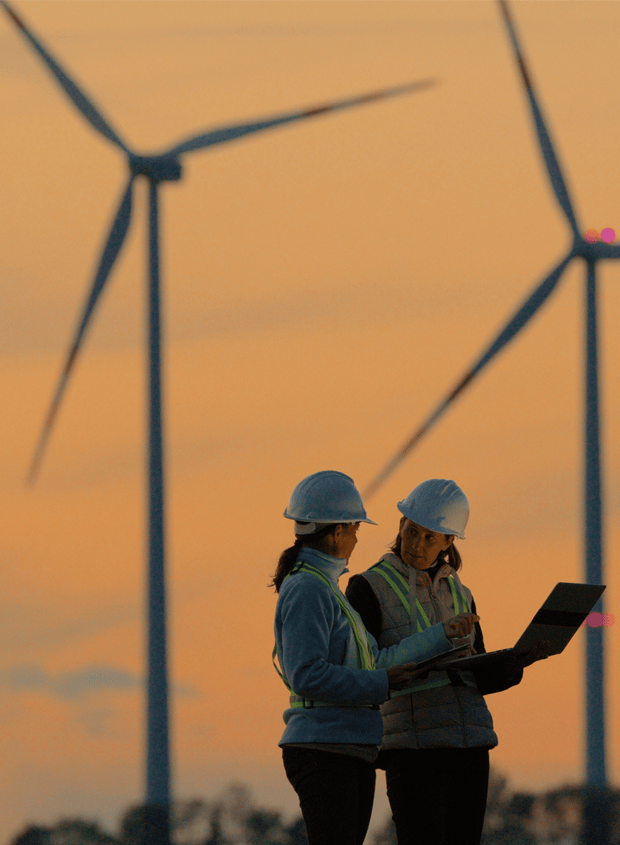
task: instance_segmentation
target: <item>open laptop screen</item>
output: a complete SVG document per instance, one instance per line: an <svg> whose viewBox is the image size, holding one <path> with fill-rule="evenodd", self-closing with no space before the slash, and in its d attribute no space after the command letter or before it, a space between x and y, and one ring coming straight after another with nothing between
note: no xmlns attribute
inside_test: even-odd
<svg viewBox="0 0 620 845"><path fill-rule="evenodd" d="M553 589L513 648L509 648L454 660L442 664L442 668L450 667L465 670L474 669L500 662L511 654L523 654L545 639L549 644L549 654L560 654L587 617L605 589L605 585L590 585L577 583L559 582Z"/></svg>

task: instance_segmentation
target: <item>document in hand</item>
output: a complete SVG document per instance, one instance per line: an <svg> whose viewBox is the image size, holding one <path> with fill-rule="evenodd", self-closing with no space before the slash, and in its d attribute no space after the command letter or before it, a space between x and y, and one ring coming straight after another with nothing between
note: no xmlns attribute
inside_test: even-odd
<svg viewBox="0 0 620 845"><path fill-rule="evenodd" d="M442 668L450 667L465 670L481 668L501 661L511 654L523 654L545 639L549 644L549 654L558 654L562 652L577 630L589 614L604 590L606 586L560 582L554 588L514 647L458 659L442 664Z"/></svg>

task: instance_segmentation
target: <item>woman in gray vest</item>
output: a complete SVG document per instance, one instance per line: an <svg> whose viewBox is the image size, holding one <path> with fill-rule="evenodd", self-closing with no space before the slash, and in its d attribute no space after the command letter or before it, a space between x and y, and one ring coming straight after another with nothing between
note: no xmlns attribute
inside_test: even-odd
<svg viewBox="0 0 620 845"><path fill-rule="evenodd" d="M538 647L523 658L513 658L493 670L479 671L434 670L419 676L407 690L401 690L382 705L383 739L377 766L386 770L387 788L399 845L480 845L487 795L489 768L489 750L499 743L483 695L504 690L520 682L525 666L545 656L544 647ZM446 637L455 645L469 645L469 653L483 653L485 649L472 592L460 581L461 557L454 544L455 536L462 540L470 509L464 493L452 480L432 479L417 486L398 506L402 516L397 537L388 554L366 572L351 578L345 594L381 648L390 648L415 632L423 632L442 622Z"/></svg>
<svg viewBox="0 0 620 845"><path fill-rule="evenodd" d="M338 587L338 581L357 542L356 535L360 522L373 523L366 515L362 500L351 478L339 472L327 471L311 475L295 487L284 516L295 521L295 544L282 553L272 584L279 594L276 610L274 654L282 666L281 676L290 693L289 708L283 713L286 727L280 742L287 777L297 791L310 845L363 845L371 815L375 783L375 764L383 731L380 707L392 691L405 689L416 679L415 664L451 648L441 623L380 649Z"/></svg>

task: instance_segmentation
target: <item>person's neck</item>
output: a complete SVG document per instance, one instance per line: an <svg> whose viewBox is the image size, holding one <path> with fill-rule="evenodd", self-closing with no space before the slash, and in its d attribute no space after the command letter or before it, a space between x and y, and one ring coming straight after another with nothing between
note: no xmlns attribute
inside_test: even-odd
<svg viewBox="0 0 620 845"><path fill-rule="evenodd" d="M310 558L315 555L324 560L331 563L341 564L346 563L346 558L340 558L326 551L316 549L310 546L303 546L302 550L309 554Z"/></svg>
<svg viewBox="0 0 620 845"><path fill-rule="evenodd" d="M440 568L444 565L445 561L441 559L437 559L432 566L425 570L429 576L432 582L435 578Z"/></svg>

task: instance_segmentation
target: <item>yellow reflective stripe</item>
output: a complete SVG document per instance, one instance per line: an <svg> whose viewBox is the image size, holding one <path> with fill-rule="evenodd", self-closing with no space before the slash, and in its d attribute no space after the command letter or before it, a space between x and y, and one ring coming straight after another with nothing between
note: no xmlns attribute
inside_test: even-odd
<svg viewBox="0 0 620 845"><path fill-rule="evenodd" d="M402 575L390 564L386 561L382 560L371 569L382 576L394 591L410 616L411 612L410 604L399 589L384 570L387 569L402 582L408 591L409 585ZM416 607L427 628L432 626L416 594ZM422 633L423 629L418 619L416 618L418 633Z"/></svg>
<svg viewBox="0 0 620 845"><path fill-rule="evenodd" d="M322 580L332 591L351 625L358 649L361 664L364 669L375 669L374 655L368 642L366 629L361 622L354 614L348 603L344 597L340 595L328 578L319 570L314 568L311 564L305 563L305 567Z"/></svg>
<svg viewBox="0 0 620 845"><path fill-rule="evenodd" d="M372 568L375 571L383 578L397 595L409 615L411 609L409 603L397 585L383 568L379 565ZM389 564L385 565L389 567Z"/></svg>
<svg viewBox="0 0 620 845"><path fill-rule="evenodd" d="M433 681L423 681L418 685L407 688L403 690L395 691L390 691L390 698L392 699L402 695L415 693L424 689L435 688L451 684L449 678L444 678Z"/></svg>
<svg viewBox="0 0 620 845"><path fill-rule="evenodd" d="M330 587L347 618L352 628L357 647L359 660L363 669L372 670L376 669L374 656L366 635L366 630L362 622L358 622L345 602L344 597L340 597L327 577L321 572L305 562L300 562L286 577L304 566ZM307 699L297 695L289 684L285 675L278 668L276 663L277 651L277 644L273 644L272 661L275 669L291 694L289 702L291 708L305 708L304 703ZM337 707L368 707L371 705L342 705L331 703L310 701L312 707L320 706ZM365 640L361 637L360 624L363 629Z"/></svg>
<svg viewBox="0 0 620 845"><path fill-rule="evenodd" d="M376 669L374 655L370 647L367 636L367 632L361 621L350 607L344 597L340 595L328 578L322 572L306 562L304 562L304 567L317 577L319 577L332 591L351 625L356 642L362 668L372 670Z"/></svg>
<svg viewBox="0 0 620 845"><path fill-rule="evenodd" d="M272 661L275 669L279 676L291 693L292 693L292 689L289 684L283 672L281 672L276 663L277 651L277 645L275 642L272 654Z"/></svg>
<svg viewBox="0 0 620 845"><path fill-rule="evenodd" d="M373 705L363 704L342 704L330 702L324 702L313 700L305 699L301 696L295 695L290 695L289 708L296 709L294 708L312 709L319 707L344 708L344 709L363 708L374 709ZM305 702L309 702L309 706L306 706Z"/></svg>
<svg viewBox="0 0 620 845"><path fill-rule="evenodd" d="M407 591L409 591L409 584L399 571L387 561L382 559L379 563L372 567L371 570L382 576L398 597L409 615L410 613L410 604L386 570L401 582ZM427 689L436 688L450 684L450 679L445 677L437 680L422 681L414 686L398 691L391 691L390 697L393 698ZM454 608L457 615L460 611L456 583L452 575L448 575L448 581L453 599ZM432 626L416 595L416 606L427 628ZM464 612L468 612L467 599L465 594L461 587L460 593ZM418 619L416 619L418 633L422 633L423 629Z"/></svg>
<svg viewBox="0 0 620 845"><path fill-rule="evenodd" d="M387 582L398 596L408 613L410 613L410 605L408 601L387 574L386 569L395 577L398 579L408 592L409 590L409 585L405 578L398 571L394 566L385 560L382 560L370 569L376 570ZM455 580L452 575L448 575L448 581L453 599L453 604L457 615L460 612ZM419 602L416 596L416 605L427 627L430 627L430 622ZM460 593L461 599L463 606L463 612L468 612L467 599L462 587Z"/></svg>
<svg viewBox="0 0 620 845"><path fill-rule="evenodd" d="M411 611L410 604L401 591L383 568L378 564L371 569L376 570L377 574L381 575L398 597L409 615L411 615ZM383 562L385 566L390 568L407 586L408 590L408 585L404 578L386 562ZM417 628L417 632L422 633L423 629L418 619L416 619Z"/></svg>
<svg viewBox="0 0 620 845"><path fill-rule="evenodd" d="M431 624L416 595L416 605L418 610L424 621L427 628L431 627ZM419 621L418 624L419 626Z"/></svg>
<svg viewBox="0 0 620 845"><path fill-rule="evenodd" d="M386 568L398 579L408 594L409 590L409 582L404 577L394 566L384 559L383 559L371 569L382 567L380 568Z"/></svg>
<svg viewBox="0 0 620 845"><path fill-rule="evenodd" d="M456 589L456 585L452 575L449 575L448 578L449 585L452 593L454 608L457 615L462 611L459 610L458 595ZM461 599L463 603L463 612L468 612L467 599L465 593L461 588Z"/></svg>

